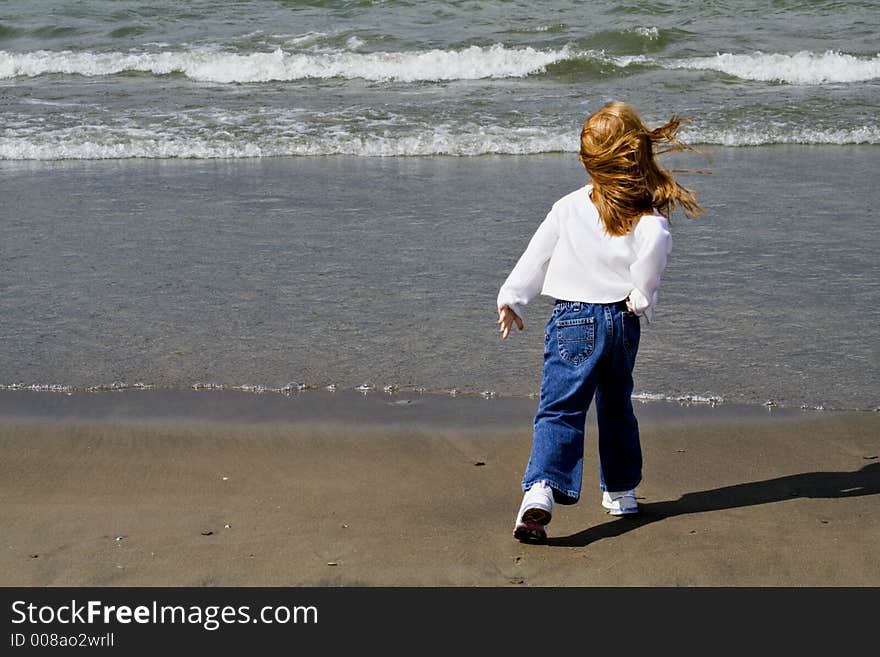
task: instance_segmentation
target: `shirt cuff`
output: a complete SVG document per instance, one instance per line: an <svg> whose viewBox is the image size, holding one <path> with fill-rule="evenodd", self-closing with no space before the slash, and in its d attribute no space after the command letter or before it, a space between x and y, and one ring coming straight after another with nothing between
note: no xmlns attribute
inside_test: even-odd
<svg viewBox="0 0 880 657"><path fill-rule="evenodd" d="M506 299L500 294L497 300L497 307L500 314L500 312L502 307L506 305L518 316L521 318L523 317L522 308L519 304L511 300Z"/></svg>
<svg viewBox="0 0 880 657"><path fill-rule="evenodd" d="M629 296L634 313L641 316L650 303L646 297L638 289L634 289L630 292Z"/></svg>
<svg viewBox="0 0 880 657"><path fill-rule="evenodd" d="M634 314L641 316L645 316L649 324L652 320L653 316L653 309L651 303L639 289L633 289L629 295Z"/></svg>

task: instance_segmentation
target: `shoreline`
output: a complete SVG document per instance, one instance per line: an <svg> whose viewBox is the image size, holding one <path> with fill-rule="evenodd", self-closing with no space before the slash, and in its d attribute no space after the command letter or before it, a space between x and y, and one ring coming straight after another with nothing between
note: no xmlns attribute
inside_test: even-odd
<svg viewBox="0 0 880 657"><path fill-rule="evenodd" d="M637 518L611 518L598 504L594 420L588 417L583 493L578 505L557 508L546 545L521 545L511 537L513 518L521 496L519 484L529 451L535 399L415 397L403 394L301 393L290 396L208 391L133 391L77 394L0 393L0 439L5 458L0 463L1 585L15 586L880 586L880 442L880 413L830 412L639 404L645 471L638 494L642 512Z"/></svg>
<svg viewBox="0 0 880 657"><path fill-rule="evenodd" d="M59 422L96 421L186 420L211 423L308 424L332 422L338 424L417 424L430 427L453 426L505 426L521 429L523 421L531 422L539 396L504 395L467 392L431 392L403 390L307 389L287 392L276 389L246 389L144 386L118 389L60 391L56 390L0 389L0 423L12 418ZM633 397L633 405L638 418L650 423L723 422L734 420L805 419L825 414L878 415L877 411L852 409L822 409L760 404L642 398ZM587 418L594 417L592 405Z"/></svg>

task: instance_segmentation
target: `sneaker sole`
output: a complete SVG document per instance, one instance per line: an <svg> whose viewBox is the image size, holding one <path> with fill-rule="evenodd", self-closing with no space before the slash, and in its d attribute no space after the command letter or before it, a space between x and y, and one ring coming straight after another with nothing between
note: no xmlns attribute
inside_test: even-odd
<svg viewBox="0 0 880 657"><path fill-rule="evenodd" d="M640 512L637 509L635 510L624 511L620 510L608 510L609 515L615 516L636 515Z"/></svg>
<svg viewBox="0 0 880 657"><path fill-rule="evenodd" d="M547 541L546 531L543 525L521 522L515 528L513 535L517 540L527 543L542 543Z"/></svg>
<svg viewBox="0 0 880 657"><path fill-rule="evenodd" d="M640 510L636 507L635 509L628 510L614 509L608 506L603 503L602 506L607 509L609 514L614 516L631 515L638 514Z"/></svg>

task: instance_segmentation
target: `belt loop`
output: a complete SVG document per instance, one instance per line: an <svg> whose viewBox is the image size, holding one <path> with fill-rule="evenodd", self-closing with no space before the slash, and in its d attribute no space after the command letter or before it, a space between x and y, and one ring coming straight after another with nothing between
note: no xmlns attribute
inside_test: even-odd
<svg viewBox="0 0 880 657"><path fill-rule="evenodd" d="M575 302L572 307L572 311L576 313L580 312L581 308L581 303L579 302Z"/></svg>

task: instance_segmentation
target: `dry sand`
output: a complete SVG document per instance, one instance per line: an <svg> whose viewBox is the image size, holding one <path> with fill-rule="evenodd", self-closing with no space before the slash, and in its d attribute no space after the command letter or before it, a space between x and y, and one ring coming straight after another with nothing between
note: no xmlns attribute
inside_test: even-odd
<svg viewBox="0 0 880 657"><path fill-rule="evenodd" d="M0 585L7 586L378 586L880 586L880 413L812 412L638 404L645 463L639 518L611 518L599 505L592 415L589 426L583 498L576 506L557 507L547 545L523 545L511 538L512 524L521 496L519 484L530 446L534 399L455 399L415 395L301 393L295 396L173 391L58 394L8 391L0 394Z"/></svg>

